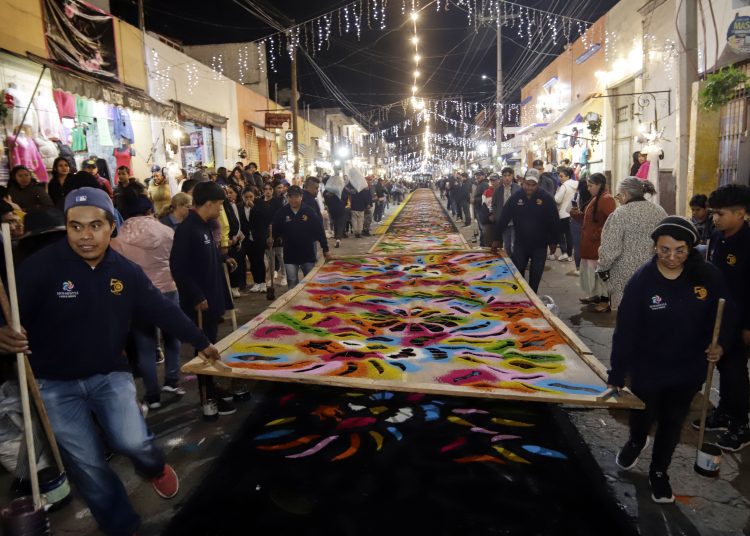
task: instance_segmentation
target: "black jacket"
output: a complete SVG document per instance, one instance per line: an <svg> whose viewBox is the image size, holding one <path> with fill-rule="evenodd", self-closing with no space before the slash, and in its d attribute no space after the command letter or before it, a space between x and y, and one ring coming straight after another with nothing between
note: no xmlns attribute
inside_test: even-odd
<svg viewBox="0 0 750 536"><path fill-rule="evenodd" d="M273 222L273 230L274 236L282 237L284 248L284 262L288 264L295 264L299 265L316 261L315 249L314 245L316 241L320 243L323 251L328 252L328 245L322 223L312 209L303 203L295 215L289 205L285 206L275 214Z"/></svg>
<svg viewBox="0 0 750 536"><path fill-rule="evenodd" d="M530 249L548 246L556 241L559 231L559 217L554 198L539 187L530 199L522 189L511 195L500 216L496 221L496 236L501 236L510 222L512 221L515 227L515 242L521 244Z"/></svg>
<svg viewBox="0 0 750 536"><path fill-rule="evenodd" d="M366 188L361 191L353 195L351 199L351 211L365 211L368 207L372 205L372 195L369 188Z"/></svg>
<svg viewBox="0 0 750 536"><path fill-rule="evenodd" d="M723 275L730 292L738 304L739 308L739 324L741 329L750 330L750 228L746 223L738 233L726 239L721 231L714 231L710 241L708 256L709 262L716 266Z"/></svg>
<svg viewBox="0 0 750 536"><path fill-rule="evenodd" d="M213 237L213 229L211 223L205 221L193 209L175 232L173 245L170 257L170 269L178 289L181 307L186 311L192 311L196 305L204 300L208 300L208 314L217 317L222 315L231 301L223 272L223 260Z"/></svg>

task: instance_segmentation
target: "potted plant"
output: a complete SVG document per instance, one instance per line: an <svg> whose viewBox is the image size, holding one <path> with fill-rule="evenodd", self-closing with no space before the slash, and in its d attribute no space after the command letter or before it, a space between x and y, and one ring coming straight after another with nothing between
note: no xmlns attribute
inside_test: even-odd
<svg viewBox="0 0 750 536"><path fill-rule="evenodd" d="M733 66L729 66L707 76L704 84L699 94L700 103L703 108L710 111L715 111L719 109L733 98L734 90L737 86L744 85L748 80L748 76L739 69Z"/></svg>

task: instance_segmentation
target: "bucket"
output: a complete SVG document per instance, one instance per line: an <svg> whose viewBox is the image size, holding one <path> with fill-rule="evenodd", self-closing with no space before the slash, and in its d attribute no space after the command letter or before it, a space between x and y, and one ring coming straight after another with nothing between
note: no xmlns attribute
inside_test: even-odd
<svg viewBox="0 0 750 536"><path fill-rule="evenodd" d="M718 477L720 469L721 457L721 449L715 445L703 443L700 450L697 451L694 469L700 475L713 478Z"/></svg>
<svg viewBox="0 0 750 536"><path fill-rule="evenodd" d="M22 497L12 501L9 505L0 510L0 517L3 534L7 536L46 536L51 535L49 524L45 510L42 508L35 510L32 497Z"/></svg>
<svg viewBox="0 0 750 536"><path fill-rule="evenodd" d="M60 473L55 467L48 467L38 472L38 476L40 493L44 498L47 506L47 510L55 510L60 508L66 504L71 496L70 486L65 472ZM17 479L13 485L13 491L17 496L28 495L31 493L31 485L29 479Z"/></svg>

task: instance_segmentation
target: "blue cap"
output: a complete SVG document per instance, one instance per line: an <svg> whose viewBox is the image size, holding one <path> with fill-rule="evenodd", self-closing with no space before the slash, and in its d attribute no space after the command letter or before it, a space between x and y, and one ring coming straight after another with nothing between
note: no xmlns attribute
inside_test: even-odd
<svg viewBox="0 0 750 536"><path fill-rule="evenodd" d="M104 190L90 187L83 187L72 191L65 197L64 210L66 212L71 208L81 206L91 206L99 208L110 214L114 218L115 215L113 203L109 196Z"/></svg>

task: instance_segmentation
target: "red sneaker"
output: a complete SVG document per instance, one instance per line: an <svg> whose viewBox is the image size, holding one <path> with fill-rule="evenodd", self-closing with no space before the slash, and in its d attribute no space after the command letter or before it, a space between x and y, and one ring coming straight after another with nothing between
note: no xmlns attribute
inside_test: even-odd
<svg viewBox="0 0 750 536"><path fill-rule="evenodd" d="M166 499L170 499L176 496L179 490L179 482L177 474L169 464L165 464L163 472L160 476L151 479L152 486L158 495Z"/></svg>

